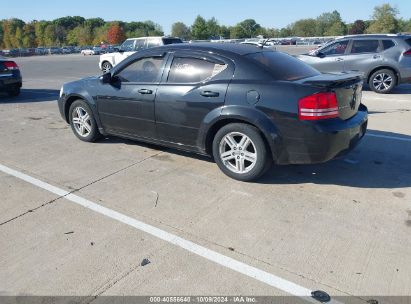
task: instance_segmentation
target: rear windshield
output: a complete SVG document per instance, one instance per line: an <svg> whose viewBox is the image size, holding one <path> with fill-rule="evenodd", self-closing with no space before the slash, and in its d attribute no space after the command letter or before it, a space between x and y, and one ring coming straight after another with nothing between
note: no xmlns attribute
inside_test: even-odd
<svg viewBox="0 0 411 304"><path fill-rule="evenodd" d="M314 76L321 74L317 70L297 59L289 55L279 52L260 52L246 55L246 57L250 58L256 62L261 65L277 80L283 80L290 81L297 80Z"/></svg>
<svg viewBox="0 0 411 304"><path fill-rule="evenodd" d="M163 41L164 45L179 43L182 43L182 40L177 38L163 38Z"/></svg>
<svg viewBox="0 0 411 304"><path fill-rule="evenodd" d="M407 38L409 39L405 39L405 41L411 48L411 38Z"/></svg>

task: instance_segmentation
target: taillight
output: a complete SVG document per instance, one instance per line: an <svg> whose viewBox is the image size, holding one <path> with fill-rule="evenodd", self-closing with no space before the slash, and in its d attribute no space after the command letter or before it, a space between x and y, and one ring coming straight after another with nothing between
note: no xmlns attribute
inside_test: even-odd
<svg viewBox="0 0 411 304"><path fill-rule="evenodd" d="M409 49L409 50L404 52L403 55L406 56L411 56L411 49Z"/></svg>
<svg viewBox="0 0 411 304"><path fill-rule="evenodd" d="M9 70L18 70L19 68L17 64L13 61L7 61L3 62L3 65Z"/></svg>
<svg viewBox="0 0 411 304"><path fill-rule="evenodd" d="M319 120L323 119L336 118L339 114L338 109L337 98L335 92L323 92L304 97L299 100L299 107L298 107L300 120Z"/></svg>

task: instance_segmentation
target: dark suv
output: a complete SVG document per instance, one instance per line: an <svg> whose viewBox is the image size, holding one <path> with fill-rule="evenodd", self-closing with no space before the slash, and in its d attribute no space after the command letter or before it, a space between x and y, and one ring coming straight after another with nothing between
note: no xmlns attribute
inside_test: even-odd
<svg viewBox="0 0 411 304"><path fill-rule="evenodd" d="M310 53L296 56L301 60L309 64L318 70L324 73L334 72L357 71L363 73L365 81L367 82L372 90L378 93L389 93L398 83L411 83L411 35L367 35L347 36L334 41Z"/></svg>

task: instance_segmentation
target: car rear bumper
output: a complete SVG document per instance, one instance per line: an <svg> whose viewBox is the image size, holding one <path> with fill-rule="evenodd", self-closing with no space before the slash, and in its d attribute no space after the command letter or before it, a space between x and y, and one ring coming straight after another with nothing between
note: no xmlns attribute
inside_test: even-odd
<svg viewBox="0 0 411 304"><path fill-rule="evenodd" d="M336 119L319 122L304 122L305 128L300 132L301 136L282 136L283 144L282 152L277 159L277 164L308 164L325 162L349 152L357 145L366 132L368 119L367 108L362 104L360 108L355 116L347 120Z"/></svg>
<svg viewBox="0 0 411 304"><path fill-rule="evenodd" d="M6 91L10 89L10 88L14 88L18 87L18 88L22 87L22 78L20 77L16 77L12 76L14 77L0 77L0 91Z"/></svg>

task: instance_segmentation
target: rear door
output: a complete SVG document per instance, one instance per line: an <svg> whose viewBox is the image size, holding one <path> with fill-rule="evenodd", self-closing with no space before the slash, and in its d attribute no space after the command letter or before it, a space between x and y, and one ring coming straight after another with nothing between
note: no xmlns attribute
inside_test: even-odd
<svg viewBox="0 0 411 304"><path fill-rule="evenodd" d="M227 59L218 57L210 54L179 51L173 54L169 59L168 66L169 73L164 75L162 82L159 86L156 97L155 106L157 135L159 139L166 141L184 145L196 146L199 129L207 114L217 108L221 107L224 103L228 84L234 72L234 64Z"/></svg>
<svg viewBox="0 0 411 304"><path fill-rule="evenodd" d="M349 50L349 54L345 58L345 65L344 67L345 71L351 71L360 72L366 75L373 69L383 64L384 59L382 53L381 54L382 48L381 42L377 39L357 39L353 41Z"/></svg>

